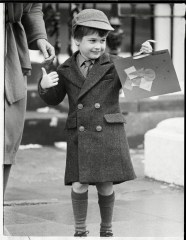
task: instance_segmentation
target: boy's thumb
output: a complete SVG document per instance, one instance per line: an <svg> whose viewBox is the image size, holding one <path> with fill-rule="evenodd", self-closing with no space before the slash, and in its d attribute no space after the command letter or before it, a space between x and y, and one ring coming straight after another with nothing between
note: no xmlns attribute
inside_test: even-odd
<svg viewBox="0 0 186 240"><path fill-rule="evenodd" d="M46 69L42 67L41 70L42 68L43 75L47 75Z"/></svg>

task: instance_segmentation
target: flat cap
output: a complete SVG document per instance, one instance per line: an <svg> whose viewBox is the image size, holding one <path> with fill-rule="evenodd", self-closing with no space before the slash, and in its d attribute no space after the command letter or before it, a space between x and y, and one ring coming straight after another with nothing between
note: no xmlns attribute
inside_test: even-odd
<svg viewBox="0 0 186 240"><path fill-rule="evenodd" d="M107 17L102 11L95 9L84 9L76 15L72 21L72 28L75 29L75 27L79 25L83 26L87 26L88 27L101 29L110 31L114 30L110 24L110 23Z"/></svg>

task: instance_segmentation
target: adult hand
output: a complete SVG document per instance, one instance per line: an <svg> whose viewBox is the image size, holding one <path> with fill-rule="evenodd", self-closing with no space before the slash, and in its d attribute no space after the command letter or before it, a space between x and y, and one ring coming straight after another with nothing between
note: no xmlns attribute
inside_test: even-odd
<svg viewBox="0 0 186 240"><path fill-rule="evenodd" d="M55 57L55 52L54 48L47 40L43 39L38 39L37 42L37 46L38 48L42 53L45 59L45 63L48 64L52 63Z"/></svg>
<svg viewBox="0 0 186 240"><path fill-rule="evenodd" d="M40 85L41 85L41 88L45 90L45 89L53 87L57 85L59 80L59 78L57 72L54 71L48 74L47 73L45 69L46 68L42 68L43 75L42 78Z"/></svg>

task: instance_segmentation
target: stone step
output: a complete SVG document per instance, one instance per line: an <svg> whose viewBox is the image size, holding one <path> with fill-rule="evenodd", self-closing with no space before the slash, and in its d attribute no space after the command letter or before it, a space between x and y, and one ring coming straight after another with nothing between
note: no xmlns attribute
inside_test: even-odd
<svg viewBox="0 0 186 240"><path fill-rule="evenodd" d="M22 140L21 144L23 145L30 144L53 145L55 141L56 142L66 141L65 131L64 130L67 117L67 113L62 113L52 108L49 112L45 113L39 113L35 111L29 111L26 113L25 122Z"/></svg>
<svg viewBox="0 0 186 240"><path fill-rule="evenodd" d="M157 124L156 128L150 130L145 133L145 150L144 148L145 158L144 164L145 170L145 176L161 181L182 186L184 186L184 117L180 117L178 118L170 118L162 121Z"/></svg>

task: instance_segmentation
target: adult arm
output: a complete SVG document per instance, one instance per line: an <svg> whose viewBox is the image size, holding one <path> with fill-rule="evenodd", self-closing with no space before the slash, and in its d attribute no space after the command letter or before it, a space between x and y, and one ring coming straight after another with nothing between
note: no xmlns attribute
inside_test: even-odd
<svg viewBox="0 0 186 240"><path fill-rule="evenodd" d="M35 50L39 49L42 53L45 59L49 62L53 61L55 57L55 53L54 48L47 40L47 36L46 32L45 25L43 18L42 5L41 3L33 3L29 11L24 12L22 19L22 23L24 27L26 33L29 49Z"/></svg>

